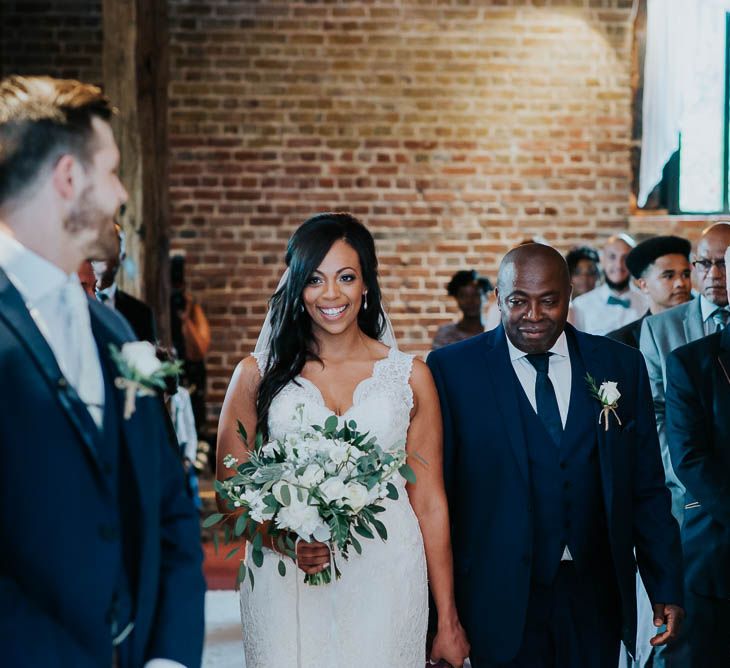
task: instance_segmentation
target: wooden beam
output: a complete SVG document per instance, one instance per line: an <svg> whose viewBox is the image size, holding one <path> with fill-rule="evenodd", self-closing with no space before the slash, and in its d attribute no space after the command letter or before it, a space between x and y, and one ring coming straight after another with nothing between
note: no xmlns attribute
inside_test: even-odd
<svg viewBox="0 0 730 668"><path fill-rule="evenodd" d="M122 287L146 301L154 311L160 340L166 345L170 344L169 317L169 217L167 119L169 66L167 0L103 0L103 78L105 91L119 111L113 125L121 153L120 176L129 193L129 202L122 222L127 238L127 253L139 269L136 276L120 276Z"/></svg>

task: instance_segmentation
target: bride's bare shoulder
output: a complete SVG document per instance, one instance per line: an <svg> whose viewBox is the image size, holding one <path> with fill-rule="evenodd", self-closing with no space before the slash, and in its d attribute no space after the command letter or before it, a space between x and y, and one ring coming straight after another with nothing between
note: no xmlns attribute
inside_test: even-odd
<svg viewBox="0 0 730 668"><path fill-rule="evenodd" d="M261 380L261 375L257 361L254 356L248 356L239 362L234 370L229 386L229 392L244 393L248 393L255 392Z"/></svg>

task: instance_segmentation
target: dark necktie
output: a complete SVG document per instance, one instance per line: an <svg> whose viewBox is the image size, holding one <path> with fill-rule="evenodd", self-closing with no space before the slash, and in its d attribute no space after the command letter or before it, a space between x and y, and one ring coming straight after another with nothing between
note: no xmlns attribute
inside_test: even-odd
<svg viewBox="0 0 730 668"><path fill-rule="evenodd" d="M613 295L608 295L607 305L615 305L623 307L628 309L631 305L630 299L622 299Z"/></svg>
<svg viewBox="0 0 730 668"><path fill-rule="evenodd" d="M550 353L540 353L538 354L529 354L525 357L533 366L537 373L535 388L535 393L537 413L555 444L560 445L563 432L563 427L555 391L548 374Z"/></svg>
<svg viewBox="0 0 730 668"><path fill-rule="evenodd" d="M103 303L105 303L109 300L109 296L106 292L97 291L96 296L99 301Z"/></svg>
<svg viewBox="0 0 730 668"><path fill-rule="evenodd" d="M718 308L713 312L711 316L715 324L715 332L719 332L724 330L727 325L728 317L730 314L726 309L722 308Z"/></svg>

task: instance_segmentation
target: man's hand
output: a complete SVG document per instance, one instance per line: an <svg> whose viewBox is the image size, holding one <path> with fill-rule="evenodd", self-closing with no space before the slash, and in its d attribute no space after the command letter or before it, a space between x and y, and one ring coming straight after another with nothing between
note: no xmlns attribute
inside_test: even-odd
<svg viewBox="0 0 730 668"><path fill-rule="evenodd" d="M662 633L658 633L655 637L650 640L650 645L655 646L664 645L677 638L685 614L684 610L679 606L671 604L658 603L653 605L654 626L659 627L666 625L666 630Z"/></svg>

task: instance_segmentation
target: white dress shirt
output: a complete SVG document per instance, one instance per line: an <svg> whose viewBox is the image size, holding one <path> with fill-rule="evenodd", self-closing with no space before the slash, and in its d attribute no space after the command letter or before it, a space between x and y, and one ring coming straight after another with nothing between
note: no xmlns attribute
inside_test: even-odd
<svg viewBox="0 0 730 668"><path fill-rule="evenodd" d="M104 384L98 350L92 334L87 298L76 274L68 275L58 267L25 247L7 234L0 233L0 265L22 297L31 316L49 345L64 376L85 404L96 424L101 427L103 418Z"/></svg>
<svg viewBox="0 0 730 668"><path fill-rule="evenodd" d="M643 294L634 289L630 289L621 294L616 294L605 283L572 300L570 321L580 330L591 334L604 335L639 319L645 314L649 307L649 302ZM608 304L609 296L629 301L629 307L614 304Z"/></svg>
<svg viewBox="0 0 730 668"><path fill-rule="evenodd" d="M712 316L718 308L718 305L714 304L708 300L702 293L700 296L700 305L705 335L709 335L715 333L717 325ZM728 307L722 307L726 310L730 310Z"/></svg>
<svg viewBox="0 0 730 668"><path fill-rule="evenodd" d="M549 358L548 376L554 388L563 428L565 428L569 409L572 380L572 373L567 338L563 331L555 343L548 352L552 353ZM527 358L527 353L522 351L515 347L507 336L507 344L512 366L525 394L533 409L537 413L535 386L537 378L537 371ZM566 544L561 560L573 560Z"/></svg>

